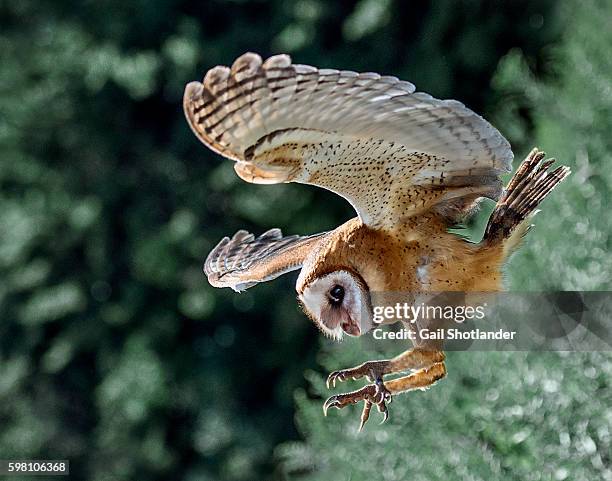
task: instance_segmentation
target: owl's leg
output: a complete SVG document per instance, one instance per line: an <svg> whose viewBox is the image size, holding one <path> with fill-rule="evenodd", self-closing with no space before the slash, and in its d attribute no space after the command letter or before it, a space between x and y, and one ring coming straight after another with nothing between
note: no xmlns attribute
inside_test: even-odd
<svg viewBox="0 0 612 481"><path fill-rule="evenodd" d="M444 361L432 365L426 368L421 369L409 375L387 381L386 384L387 390L393 395L395 395L416 389L421 389L429 387L439 380L445 377L447 373Z"/></svg>
<svg viewBox="0 0 612 481"><path fill-rule="evenodd" d="M365 377L374 384L348 394L330 397L324 405L325 415L330 407L342 408L346 405L364 400L365 404L361 419L361 429L368 419L372 405L376 404L379 411L384 414L383 423L388 417L388 412L386 404L392 400L392 393L387 387L383 379L384 375L430 367L438 363L443 363L445 356L442 351L419 348L413 348L389 360L369 361L353 368L332 372L327 378L327 387L335 387L336 381L344 381L348 379L358 379Z"/></svg>
<svg viewBox="0 0 612 481"><path fill-rule="evenodd" d="M325 415L330 407L335 407L339 409L364 400L364 406L361 417L360 430L361 430L369 418L372 405L377 405L379 411L384 414L383 423L388 419L388 410L386 404L390 402L393 396L398 394L416 389L421 389L429 387L446 375L446 368L443 362L436 362L430 366L419 370L409 375L394 379L385 383L383 392L378 384L369 385L350 393L336 395L329 398L325 403L323 407Z"/></svg>
<svg viewBox="0 0 612 481"><path fill-rule="evenodd" d="M328 377L327 382L327 388L335 387L336 381L341 382L351 379L356 380L365 377L371 382L380 381L384 375L402 372L411 369L420 369L444 361L445 357L443 351L415 348L407 351L389 360L371 361L366 362L356 367L332 372Z"/></svg>

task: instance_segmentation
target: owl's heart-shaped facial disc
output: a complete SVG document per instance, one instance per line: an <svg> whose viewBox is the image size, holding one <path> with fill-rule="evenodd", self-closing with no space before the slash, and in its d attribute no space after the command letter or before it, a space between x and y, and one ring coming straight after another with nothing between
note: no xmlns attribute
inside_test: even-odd
<svg viewBox="0 0 612 481"><path fill-rule="evenodd" d="M336 339L340 339L344 333L353 336L359 336L369 331L373 327L368 289L361 277L347 270L337 270L317 278L304 288L300 298L305 311L325 334Z"/></svg>

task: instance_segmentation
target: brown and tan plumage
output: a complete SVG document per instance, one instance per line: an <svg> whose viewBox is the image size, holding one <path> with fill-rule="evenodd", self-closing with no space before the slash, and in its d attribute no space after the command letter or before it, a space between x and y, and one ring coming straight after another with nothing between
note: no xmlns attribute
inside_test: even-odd
<svg viewBox="0 0 612 481"><path fill-rule="evenodd" d="M192 82L185 88L184 109L189 123L196 136L211 149L235 161L234 167L240 178L253 183L299 182L319 186L341 195L351 203L359 216L330 232L313 235L284 237L274 228L257 238L243 230L221 241L206 260L205 271L211 284L240 291L293 270L301 269L296 288L304 310L325 334L338 338L344 334L361 335L373 328L371 293L397 291L409 292L490 291L501 290L501 265L527 229L529 219L542 199L570 172L565 166L549 172L552 161L542 162L544 154L534 149L504 191L499 176L510 171L513 154L507 141L489 123L457 101L439 100L418 91L410 83L379 74L332 70L294 64L287 55L276 55L263 62L257 54L247 53L237 59L231 67L216 67L207 72L203 82ZM375 383L352 393L333 396L325 403L325 410L363 401L362 426L367 420L373 404L387 416L386 404L392 395L430 385L445 375L444 353L417 343L414 348L390 360L367 362L358 367L331 373L329 383L365 376ZM463 219L483 196L499 200L481 243L472 244L448 232L448 228ZM383 382L384 375L413 370L412 374Z"/></svg>

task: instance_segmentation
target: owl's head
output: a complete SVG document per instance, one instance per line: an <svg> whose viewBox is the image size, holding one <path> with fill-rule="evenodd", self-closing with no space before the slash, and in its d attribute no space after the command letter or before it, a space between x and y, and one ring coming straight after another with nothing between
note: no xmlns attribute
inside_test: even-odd
<svg viewBox="0 0 612 481"><path fill-rule="evenodd" d="M373 327L372 318L372 310L368 287L359 274L347 270L341 269L321 275L309 281L298 290L298 296L303 308L306 313L325 334L338 340L342 338L343 333L353 336L359 336L365 334Z"/></svg>

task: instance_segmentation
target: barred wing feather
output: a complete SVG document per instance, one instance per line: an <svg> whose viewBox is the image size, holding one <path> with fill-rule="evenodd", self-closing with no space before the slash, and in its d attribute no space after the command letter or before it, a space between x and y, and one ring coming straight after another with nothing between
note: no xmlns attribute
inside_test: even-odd
<svg viewBox="0 0 612 481"><path fill-rule="evenodd" d="M225 237L219 243L209 254L204 265L204 270L210 283L216 287L230 287L236 291L242 291L260 282L271 280L285 273L295 270L300 269L303 261L312 251L327 233L322 233L309 236L301 236L295 235L283 237L280 229L274 228L257 237L244 230L237 231L232 238Z"/></svg>
<svg viewBox="0 0 612 481"><path fill-rule="evenodd" d="M208 71L202 83L194 82L187 85L184 98L184 109L192 131L211 149L235 161L235 171L245 180L257 183L299 182L316 185L334 191L351 202L364 222L373 226L382 226L430 208L438 203L471 195L497 196L501 191L499 175L510 170L513 155L508 143L500 133L486 121L457 101L436 99L424 93L416 92L412 84L390 76L324 69L292 63L288 55L276 55L263 62L257 54L247 53L238 58L230 68L219 66Z"/></svg>

